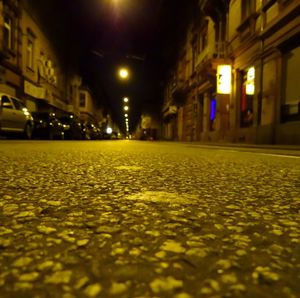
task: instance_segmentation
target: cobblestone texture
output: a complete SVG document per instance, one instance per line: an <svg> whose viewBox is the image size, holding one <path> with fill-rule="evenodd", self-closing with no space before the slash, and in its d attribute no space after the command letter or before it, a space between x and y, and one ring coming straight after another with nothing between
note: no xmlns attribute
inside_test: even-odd
<svg viewBox="0 0 300 298"><path fill-rule="evenodd" d="M281 297L297 298L300 292L300 188L300 159L215 149L205 149L179 144L118 141L112 142L34 142L2 141L0 148L0 297L64 297L169 297L180 298L203 297Z"/></svg>

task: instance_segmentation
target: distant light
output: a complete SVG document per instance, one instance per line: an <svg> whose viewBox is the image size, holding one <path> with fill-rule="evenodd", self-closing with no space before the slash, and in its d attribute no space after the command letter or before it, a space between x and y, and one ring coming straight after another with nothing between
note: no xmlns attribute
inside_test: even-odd
<svg viewBox="0 0 300 298"><path fill-rule="evenodd" d="M119 71L119 76L123 79L127 79L129 75L128 70L125 68L121 68Z"/></svg>
<svg viewBox="0 0 300 298"><path fill-rule="evenodd" d="M127 111L129 110L129 107L128 106L124 106L124 110Z"/></svg>
<svg viewBox="0 0 300 298"><path fill-rule="evenodd" d="M106 132L107 134L111 134L113 130L111 129L113 128L107 127Z"/></svg>
<svg viewBox="0 0 300 298"><path fill-rule="evenodd" d="M129 100L129 98L128 97L124 97L123 100L126 104Z"/></svg>
<svg viewBox="0 0 300 298"><path fill-rule="evenodd" d="M128 114L123 115L125 116L126 119L128 116Z"/></svg>

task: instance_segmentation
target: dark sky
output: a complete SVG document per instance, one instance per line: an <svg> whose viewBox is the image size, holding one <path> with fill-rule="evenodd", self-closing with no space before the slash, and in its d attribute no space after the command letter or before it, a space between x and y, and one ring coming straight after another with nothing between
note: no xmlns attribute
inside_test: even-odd
<svg viewBox="0 0 300 298"><path fill-rule="evenodd" d="M29 0L40 10L46 25L47 29L56 41L59 47L66 49L64 59L69 61L74 67L78 66L85 83L91 88L97 100L103 107L111 112L114 120L124 129L124 116L122 98L127 95L130 99L130 127L134 128L142 112L152 111L157 114L161 112L163 82L165 73L175 59L178 47L178 42L183 35L184 21L188 14L188 6L196 0L59 0L46 1ZM126 82L119 81L116 71L122 64L130 69L130 79Z"/></svg>

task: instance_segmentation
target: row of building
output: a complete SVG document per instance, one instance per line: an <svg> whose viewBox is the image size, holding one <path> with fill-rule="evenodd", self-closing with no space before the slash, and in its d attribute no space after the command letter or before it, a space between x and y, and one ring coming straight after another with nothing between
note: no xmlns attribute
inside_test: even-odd
<svg viewBox="0 0 300 298"><path fill-rule="evenodd" d="M92 92L86 87L82 85L82 80L78 73L72 64L62 58L62 54L58 52L55 42L46 31L39 15L33 7L30 7L30 1L26 0L0 0L0 92L9 94L15 96L24 100L27 107L31 112L38 111L46 111L58 113L69 113L80 117L82 121L86 121L99 123L110 119L109 115L103 115L103 109L98 105Z"/></svg>
<svg viewBox="0 0 300 298"><path fill-rule="evenodd" d="M193 15L189 21L184 41L180 46L180 54L174 67L170 72L164 92L163 117L163 125L162 134L165 139L184 141L238 142L276 144L300 144L300 1L293 0L199 0L193 10Z"/></svg>

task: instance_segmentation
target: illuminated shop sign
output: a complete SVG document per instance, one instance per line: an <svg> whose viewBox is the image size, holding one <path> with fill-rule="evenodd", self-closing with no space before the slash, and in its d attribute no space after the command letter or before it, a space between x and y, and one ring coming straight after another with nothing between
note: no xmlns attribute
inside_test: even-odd
<svg viewBox="0 0 300 298"><path fill-rule="evenodd" d="M217 68L217 93L220 94L230 94L231 92L231 66L229 65L219 65Z"/></svg>
<svg viewBox="0 0 300 298"><path fill-rule="evenodd" d="M255 75L255 69L256 68L252 67L248 69L247 73L246 90L246 94L249 95L254 95L255 87L255 81L254 83Z"/></svg>

